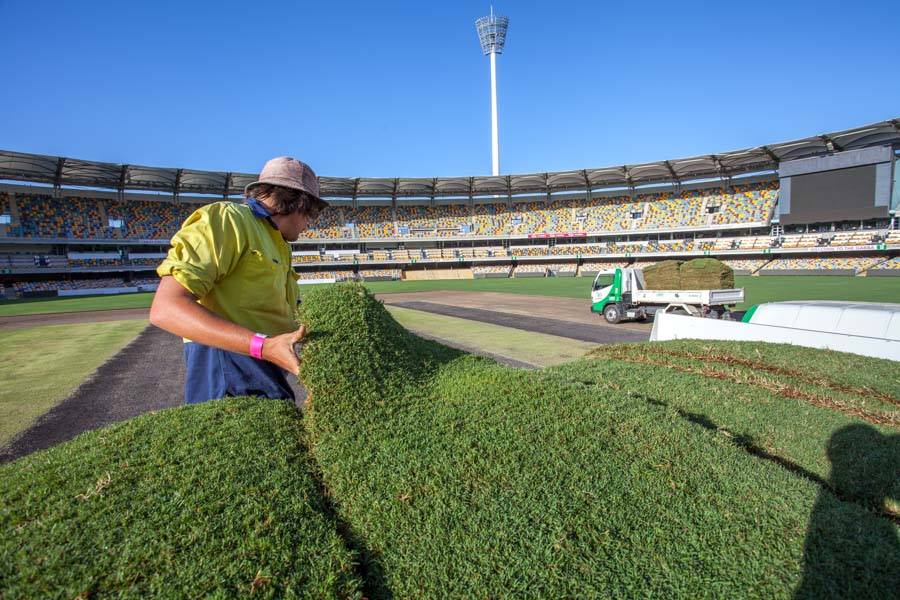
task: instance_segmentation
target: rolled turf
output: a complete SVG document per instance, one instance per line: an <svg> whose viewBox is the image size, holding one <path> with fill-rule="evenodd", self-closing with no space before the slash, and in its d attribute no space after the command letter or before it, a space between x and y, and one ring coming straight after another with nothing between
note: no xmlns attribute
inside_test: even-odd
<svg viewBox="0 0 900 600"><path fill-rule="evenodd" d="M750 385L746 397L730 386L723 395L712 385L700 389L695 381L706 377L675 372L666 386L641 384L641 367L622 357L598 370L598 358L539 372L515 371L475 357L459 355L406 334L368 293L357 285L310 291L304 302L303 319L315 334L304 351L302 375L313 396L308 422L314 455L341 516L365 543L363 556L369 596L700 597L768 596L772 597L887 596L900 587L896 519L875 505L891 495L900 449L892 429L871 425L837 411L808 405ZM869 469L881 487L858 490L858 480L829 470L824 446L847 458L839 463L841 471ZM811 441L797 441L776 419L792 408L810 421ZM754 443L740 434L753 423L777 444L761 456L750 452ZM755 403L757 409L719 410L717 424L698 410L710 405ZM781 442L809 469L777 456ZM886 373L886 361L876 361L879 373ZM765 416L773 405L775 418Z"/></svg>

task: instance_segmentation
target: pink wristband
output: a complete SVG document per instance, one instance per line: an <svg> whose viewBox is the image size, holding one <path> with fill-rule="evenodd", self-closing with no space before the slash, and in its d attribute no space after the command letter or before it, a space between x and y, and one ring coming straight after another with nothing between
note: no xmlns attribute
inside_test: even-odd
<svg viewBox="0 0 900 600"><path fill-rule="evenodd" d="M257 359L262 359L262 351L264 342L267 338L267 336L263 334L255 333L251 339L250 346L250 355Z"/></svg>

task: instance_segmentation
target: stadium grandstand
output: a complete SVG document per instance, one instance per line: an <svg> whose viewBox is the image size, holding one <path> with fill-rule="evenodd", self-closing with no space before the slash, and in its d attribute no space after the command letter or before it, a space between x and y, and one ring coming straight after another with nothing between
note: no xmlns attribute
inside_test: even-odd
<svg viewBox="0 0 900 600"><path fill-rule="evenodd" d="M293 249L293 263L302 283L351 279L384 280L454 277L544 277L589 275L610 266L651 263L661 259L716 256L744 275L794 274L897 275L900 234L898 170L895 165L900 144L900 118L848 130L742 150L642 164L560 172L490 176L418 178L319 178L323 196L332 204ZM154 289L154 270L164 256L169 239L196 206L220 200L240 201L243 187L257 178L253 174L120 165L0 150L0 292L8 296L69 295ZM790 211L783 164L806 160L830 160L842 154L878 150L889 159L889 201L870 210L848 206L827 218L801 212L800 180L795 184L794 213Z"/></svg>

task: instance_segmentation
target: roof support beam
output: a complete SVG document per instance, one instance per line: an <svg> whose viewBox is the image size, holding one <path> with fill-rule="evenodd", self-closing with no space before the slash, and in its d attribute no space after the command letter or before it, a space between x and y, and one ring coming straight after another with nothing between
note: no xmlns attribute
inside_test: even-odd
<svg viewBox="0 0 900 600"><path fill-rule="evenodd" d="M709 155L714 164L721 180L722 180L723 191L727 191L731 186L731 177L728 173L726 169L717 155Z"/></svg>
<svg viewBox="0 0 900 600"><path fill-rule="evenodd" d="M631 174L631 172L627 165L623 165L622 168L624 178L629 189L629 194L631 199L634 199L635 192L635 188L633 180Z"/></svg>
<svg viewBox="0 0 900 600"><path fill-rule="evenodd" d="M397 213L397 199L399 191L399 178L395 178L393 181L392 200L391 205L391 217L393 222L394 228L394 235L399 236L398 222ZM433 198L432 203L433 205Z"/></svg>
<svg viewBox="0 0 900 600"><path fill-rule="evenodd" d="M664 164L669 172L674 182L676 190L680 191L681 183L680 179L669 160L665 160Z"/></svg>
<svg viewBox="0 0 900 600"><path fill-rule="evenodd" d="M125 186L127 182L128 169L128 165L124 164L121 167L118 182L118 190L117 190L120 201L124 201L125 190Z"/></svg>
<svg viewBox="0 0 900 600"><path fill-rule="evenodd" d="M780 158L766 145L764 145L759 148L774 162L776 169L780 163Z"/></svg>
<svg viewBox="0 0 900 600"><path fill-rule="evenodd" d="M53 185L53 194L55 198L59 198L62 184L62 176L66 159L67 158L62 157L58 157L54 176Z"/></svg>
<svg viewBox="0 0 900 600"><path fill-rule="evenodd" d="M586 197L589 202L592 201L592 196L591 183L586 169L582 171L582 175L585 182Z"/></svg>
<svg viewBox="0 0 900 600"><path fill-rule="evenodd" d="M827 148L831 151L836 151L838 152L843 151L843 147L837 143L828 135L823 134L818 137L825 142Z"/></svg>
<svg viewBox="0 0 900 600"><path fill-rule="evenodd" d="M179 198L181 182L182 175L183 173L183 169L177 169L173 186L173 201L178 202Z"/></svg>
<svg viewBox="0 0 900 600"><path fill-rule="evenodd" d="M230 194L230 190L233 183L233 172L227 172L225 178L223 194L223 199L227 199Z"/></svg>

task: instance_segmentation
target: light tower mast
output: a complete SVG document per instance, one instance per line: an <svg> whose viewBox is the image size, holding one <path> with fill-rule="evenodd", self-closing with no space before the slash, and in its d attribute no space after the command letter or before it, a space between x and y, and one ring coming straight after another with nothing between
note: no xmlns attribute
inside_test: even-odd
<svg viewBox="0 0 900 600"><path fill-rule="evenodd" d="M492 6L490 15L476 20L476 28L483 54L490 56L491 76L491 104L492 126L492 175L499 175L499 151L498 118L496 83L496 54L501 54L504 48L509 21L509 17L494 15Z"/></svg>

